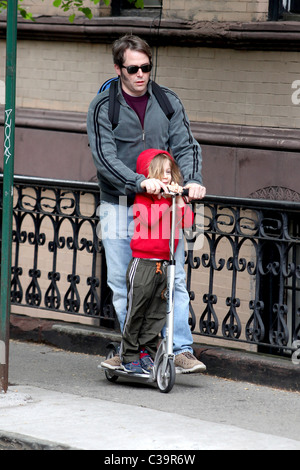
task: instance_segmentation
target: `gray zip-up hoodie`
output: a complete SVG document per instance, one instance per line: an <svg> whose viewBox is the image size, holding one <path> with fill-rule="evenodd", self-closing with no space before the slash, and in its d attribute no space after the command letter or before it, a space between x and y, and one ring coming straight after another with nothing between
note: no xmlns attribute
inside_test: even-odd
<svg viewBox="0 0 300 470"><path fill-rule="evenodd" d="M122 195L134 196L135 193L142 191L140 185L146 176L136 173L136 162L139 154L144 150L151 148L170 150L181 170L185 184L192 182L202 184L201 169L201 148L191 133L190 124L182 104L177 95L170 89L162 87L168 98L175 112L169 121L152 92L151 80L148 85L149 98L146 110L143 129L136 113L126 102L122 94L120 80L117 98L120 102L119 122L114 131L108 116L109 90L102 92L94 98L89 107L87 119L87 130L91 149L99 183L101 200L119 203L118 197Z"/></svg>

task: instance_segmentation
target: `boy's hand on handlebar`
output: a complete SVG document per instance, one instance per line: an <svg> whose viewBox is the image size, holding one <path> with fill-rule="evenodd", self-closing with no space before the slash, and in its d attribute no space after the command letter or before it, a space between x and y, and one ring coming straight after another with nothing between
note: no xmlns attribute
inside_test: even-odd
<svg viewBox="0 0 300 470"><path fill-rule="evenodd" d="M174 183L172 180L171 184L167 185L169 191L173 193L180 194L182 193L183 189L184 188L177 183Z"/></svg>

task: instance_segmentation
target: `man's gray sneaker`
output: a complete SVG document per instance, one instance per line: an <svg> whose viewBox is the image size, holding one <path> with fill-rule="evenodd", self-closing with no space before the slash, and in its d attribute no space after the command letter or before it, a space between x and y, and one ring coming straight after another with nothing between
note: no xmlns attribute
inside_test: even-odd
<svg viewBox="0 0 300 470"><path fill-rule="evenodd" d="M111 358L107 359L102 362L101 363L101 367L113 370L122 369L123 369L119 355L116 355Z"/></svg>

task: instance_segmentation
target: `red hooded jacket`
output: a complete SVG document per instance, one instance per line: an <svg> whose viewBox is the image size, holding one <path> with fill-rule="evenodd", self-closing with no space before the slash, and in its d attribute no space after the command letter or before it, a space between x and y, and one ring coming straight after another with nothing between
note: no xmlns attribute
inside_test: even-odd
<svg viewBox="0 0 300 470"><path fill-rule="evenodd" d="M172 198L163 196L159 198L155 195L150 195L146 193L140 193L136 195L133 207L134 223L134 234L131 242L132 256L138 258L169 259L170 250L169 246L171 227L171 212ZM193 222L193 213L189 205L176 208L175 251L177 247L179 238L179 228L190 228ZM170 154L164 150L154 149L150 149L142 152L137 159L137 165L136 169L137 173L142 174L148 178L148 171L151 160L159 153L165 153L172 158Z"/></svg>

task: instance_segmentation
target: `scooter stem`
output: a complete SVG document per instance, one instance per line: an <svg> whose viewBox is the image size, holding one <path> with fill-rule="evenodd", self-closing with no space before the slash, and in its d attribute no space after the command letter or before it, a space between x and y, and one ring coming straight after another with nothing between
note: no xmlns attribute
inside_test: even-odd
<svg viewBox="0 0 300 470"><path fill-rule="evenodd" d="M176 266L175 257L175 253L174 249L175 245L175 237L176 215L176 195L172 195L172 220L171 224L170 245L170 259L168 269L168 277L167 275L168 283L167 290L168 294L167 303L166 333L166 352L168 356L173 355L173 347L174 325L174 304L175 282L175 270Z"/></svg>

